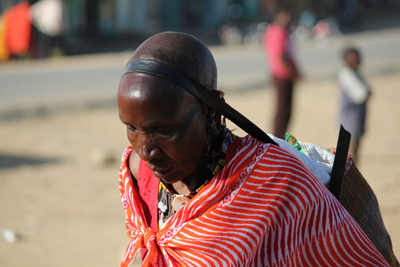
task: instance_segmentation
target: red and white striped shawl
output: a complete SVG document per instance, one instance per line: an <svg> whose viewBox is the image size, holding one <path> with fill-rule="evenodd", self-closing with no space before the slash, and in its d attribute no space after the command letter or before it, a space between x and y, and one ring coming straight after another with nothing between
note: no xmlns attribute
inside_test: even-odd
<svg viewBox="0 0 400 267"><path fill-rule="evenodd" d="M124 152L120 172L120 190L123 206L126 212L126 223L128 236L132 238L120 266L129 266L142 247L149 249L143 260L143 266L301 266L389 266L381 255L344 208L301 162L291 154L277 146L262 143L249 136L233 142L227 153L228 164L217 176L186 205L168 221L166 226L160 231L153 231L146 221L141 201L134 187L127 164L128 157L132 149L128 147Z"/></svg>

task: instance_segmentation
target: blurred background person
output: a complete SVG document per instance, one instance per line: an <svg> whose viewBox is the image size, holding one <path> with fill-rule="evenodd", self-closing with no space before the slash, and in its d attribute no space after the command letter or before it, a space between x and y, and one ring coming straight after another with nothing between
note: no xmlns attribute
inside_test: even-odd
<svg viewBox="0 0 400 267"><path fill-rule="evenodd" d="M355 160L357 163L360 141L365 132L365 128L367 108L367 102L371 94L370 88L366 81L360 73L359 68L361 61L360 53L357 48L346 48L343 53L344 64L345 66L341 68L338 74L338 81L341 93L340 100L339 121L351 134L350 152L352 153Z"/></svg>
<svg viewBox="0 0 400 267"><path fill-rule="evenodd" d="M65 7L64 6L61 0L40 0L31 6L30 15L31 13L32 23L35 28L37 48L37 53L39 58L45 58L57 54L61 55L65 53L64 39L64 35L68 27Z"/></svg>
<svg viewBox="0 0 400 267"><path fill-rule="evenodd" d="M28 1L22 1L17 4L13 6L6 10L2 16L5 22L4 30L6 47L8 51L10 58L20 59L23 58L29 58L32 52L33 45L32 44L32 34L31 27L32 27L29 13L31 5Z"/></svg>
<svg viewBox="0 0 400 267"><path fill-rule="evenodd" d="M276 106L273 124L273 134L278 137L284 139L287 128L289 124L291 114L294 83L300 76L293 54L293 46L288 29L290 25L292 17L290 12L286 9L280 9L276 14L273 22L267 29L264 35L263 40L265 51L271 72L275 89L276 99Z"/></svg>

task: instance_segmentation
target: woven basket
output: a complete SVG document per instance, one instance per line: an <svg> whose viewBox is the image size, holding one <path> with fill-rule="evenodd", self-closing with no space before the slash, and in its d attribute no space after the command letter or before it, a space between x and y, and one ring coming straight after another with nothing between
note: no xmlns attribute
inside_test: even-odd
<svg viewBox="0 0 400 267"><path fill-rule="evenodd" d="M372 242L392 267L400 267L400 265L393 252L391 239L384 225L377 199L371 187L359 171L353 162L345 175L342 184L342 189L340 193L340 201L341 203L351 215Z"/></svg>

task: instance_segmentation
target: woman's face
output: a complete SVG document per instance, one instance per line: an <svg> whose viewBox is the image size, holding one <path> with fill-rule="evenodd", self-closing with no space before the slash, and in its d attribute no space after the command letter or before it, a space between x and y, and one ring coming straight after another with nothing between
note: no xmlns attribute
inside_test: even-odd
<svg viewBox="0 0 400 267"><path fill-rule="evenodd" d="M207 110L204 105L199 104L198 100L181 87L165 79L148 74L134 73L128 73L121 78L118 94L119 119L127 126L127 136L132 147L142 160L146 161L149 167L157 178L161 179L168 184L180 181L194 173L199 164L201 158L204 154L207 140L206 119Z"/></svg>

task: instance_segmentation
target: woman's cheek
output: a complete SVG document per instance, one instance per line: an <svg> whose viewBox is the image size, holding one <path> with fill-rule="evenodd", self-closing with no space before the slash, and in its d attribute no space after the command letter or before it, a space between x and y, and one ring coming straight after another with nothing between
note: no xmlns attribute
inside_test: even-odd
<svg viewBox="0 0 400 267"><path fill-rule="evenodd" d="M133 133L132 132L128 130L127 135L128 140L129 142L132 146L134 149L136 146L137 134Z"/></svg>

